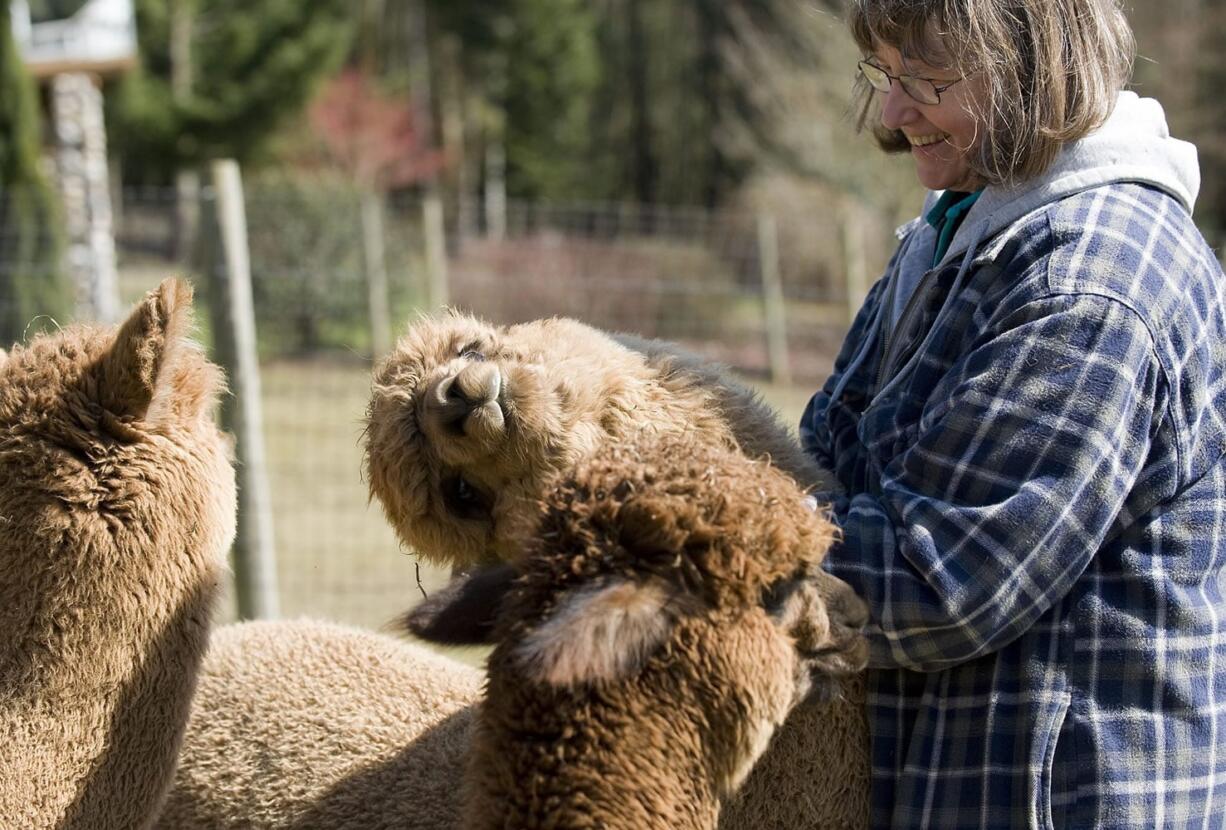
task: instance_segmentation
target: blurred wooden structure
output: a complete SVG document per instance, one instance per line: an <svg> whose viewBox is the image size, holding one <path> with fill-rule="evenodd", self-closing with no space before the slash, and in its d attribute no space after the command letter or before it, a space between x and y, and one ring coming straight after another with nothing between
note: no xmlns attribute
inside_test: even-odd
<svg viewBox="0 0 1226 830"><path fill-rule="evenodd" d="M45 79L62 74L85 73L109 78L131 68L136 64L137 50L135 18L132 0L88 0L75 14L65 19L33 22L27 0L14 0L11 5L14 38L21 50L26 66L36 78Z"/></svg>
<svg viewBox="0 0 1226 830"><path fill-rule="evenodd" d="M66 19L32 20L27 0L13 0L10 6L14 39L31 74L49 89L50 120L53 127L53 154L58 189L61 197L66 237L66 265L76 285L76 317L116 323L120 314L111 196L101 82L134 67L138 55L133 0L88 0Z"/></svg>

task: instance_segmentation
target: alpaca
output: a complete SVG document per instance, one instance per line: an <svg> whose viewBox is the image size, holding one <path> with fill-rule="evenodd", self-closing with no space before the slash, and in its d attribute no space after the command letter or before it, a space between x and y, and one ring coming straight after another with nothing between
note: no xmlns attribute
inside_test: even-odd
<svg viewBox="0 0 1226 830"><path fill-rule="evenodd" d="M118 330L76 326L0 353L0 631L0 806L4 826L26 828L139 828L148 826L169 786L226 553L234 533L235 487L228 446L209 416L223 377L185 337L190 325L191 291L184 283L169 280L147 295Z"/></svg>
<svg viewBox="0 0 1226 830"><path fill-rule="evenodd" d="M551 475L593 455L604 444L658 434L686 435L712 446L737 447L751 457L768 458L805 488L833 490L830 476L808 457L766 404L717 366L662 342L604 333L574 320L554 318L500 328L459 313L421 319L411 327L376 372L368 415L366 462L370 487L405 546L425 559L463 569L498 560L514 561L533 528L529 506ZM760 762L741 795L724 813L724 830L788 830L799 827L866 827L869 813L869 748L862 676L845 678L841 694L828 701L801 704Z"/></svg>
<svg viewBox="0 0 1226 830"><path fill-rule="evenodd" d="M463 568L497 559L513 560L527 529L518 509L541 495L542 483L555 472L572 467L606 443L643 433L697 434L713 444L739 447L752 457L768 457L806 487L829 488L829 478L813 460L807 457L758 396L714 367L667 344L621 335L621 341L579 322L561 317L499 328L465 315L453 313L416 322L376 371L367 421L366 464L371 490L405 545L427 560Z"/></svg>
<svg viewBox="0 0 1226 830"><path fill-rule="evenodd" d="M819 694L834 693L833 677L862 670L868 651L857 629L866 622L863 604L846 590L829 610L813 578L835 532L825 518L802 507L803 494L789 478L767 465L725 448L672 439L606 446L547 496L539 523L515 566L496 566L467 574L408 614L408 628L417 635L445 642L493 641L486 692L477 717L467 769L463 814L465 828L604 828L608 830L714 830L722 801L738 788L792 707L817 685ZM492 627L473 608L498 608Z"/></svg>

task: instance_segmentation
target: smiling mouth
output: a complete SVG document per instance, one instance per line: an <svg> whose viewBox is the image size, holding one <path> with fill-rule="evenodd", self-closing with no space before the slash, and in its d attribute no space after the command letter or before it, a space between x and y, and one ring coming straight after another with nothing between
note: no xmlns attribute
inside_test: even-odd
<svg viewBox="0 0 1226 830"><path fill-rule="evenodd" d="M948 138L948 134L936 134L924 136L906 136L911 145L915 147L923 147L943 141Z"/></svg>

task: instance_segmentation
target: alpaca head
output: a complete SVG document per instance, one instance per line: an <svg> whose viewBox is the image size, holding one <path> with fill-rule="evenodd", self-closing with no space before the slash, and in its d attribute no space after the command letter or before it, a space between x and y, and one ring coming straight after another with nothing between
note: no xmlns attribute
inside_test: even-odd
<svg viewBox="0 0 1226 830"><path fill-rule="evenodd" d="M79 325L0 353L0 562L9 576L0 581L0 627L41 641L29 647L57 651L56 638L67 640L85 629L64 626L93 609L99 626L117 603L125 608L123 624L158 626L171 616L185 595L216 579L234 531L235 493L229 446L211 419L211 409L223 384L221 374L186 337L190 323L191 290L187 285L170 279L145 297L118 330Z"/></svg>
<svg viewBox="0 0 1226 830"><path fill-rule="evenodd" d="M409 632L436 642L494 642L483 721L492 736L534 730L533 717L573 718L607 705L634 712L649 726L653 712L680 735L686 722L710 765L713 790L723 795L737 786L793 706L811 692L834 692L834 679L863 669L868 652L859 631L866 621L865 607L844 584L818 567L836 532L823 514L810 510L794 482L768 464L722 448L665 438L656 444L609 445L558 482L539 505L537 530L520 562L470 572L408 613Z"/></svg>
<svg viewBox="0 0 1226 830"><path fill-rule="evenodd" d="M519 536L513 519L526 500L539 496L549 475L586 457L610 437L643 423L659 422L652 378L643 358L594 329L572 320L552 319L499 328L462 314L424 318L412 326L375 374L366 432L366 467L371 488L403 542L425 558L441 563L467 565L517 557Z"/></svg>

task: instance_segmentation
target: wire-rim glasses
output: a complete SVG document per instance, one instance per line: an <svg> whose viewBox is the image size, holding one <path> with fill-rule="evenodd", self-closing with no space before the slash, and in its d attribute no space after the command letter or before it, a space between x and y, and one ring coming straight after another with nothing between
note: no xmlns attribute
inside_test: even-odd
<svg viewBox="0 0 1226 830"><path fill-rule="evenodd" d="M867 60L861 60L858 64L859 71L873 89L885 93L889 92L893 81L899 82L908 96L919 103L930 105L940 104L940 94L964 78L960 77L938 86L933 80L904 74L896 76L889 73L881 67Z"/></svg>

